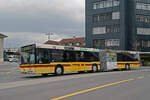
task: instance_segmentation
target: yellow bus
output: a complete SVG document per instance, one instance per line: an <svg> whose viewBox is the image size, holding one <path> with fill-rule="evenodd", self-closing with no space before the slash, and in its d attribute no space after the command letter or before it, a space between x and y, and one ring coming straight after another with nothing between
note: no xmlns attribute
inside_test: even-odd
<svg viewBox="0 0 150 100"><path fill-rule="evenodd" d="M139 68L141 64L140 63L140 59L139 52L131 51L126 51L110 50L100 50L99 54L99 58L101 63L101 70L103 71L107 71L117 69L124 69L129 70L135 68L133 69L138 68Z"/></svg>
<svg viewBox="0 0 150 100"><path fill-rule="evenodd" d="M66 72L80 72L89 71L96 72L100 70L100 64L98 55L99 51L98 49L89 48L71 47L54 45L40 44L35 44L31 45L25 46L21 48L21 58L20 71L23 73L36 74L40 74L45 75L50 74L61 75L65 73Z"/></svg>
<svg viewBox="0 0 150 100"><path fill-rule="evenodd" d="M100 71L102 68L100 61L100 57L99 54L101 53L99 49L89 48L72 47L66 46L51 45L43 44L32 44L34 45L30 45L22 47L21 48L21 58L20 71L25 74L39 74L46 75L50 74L61 75L65 73L66 72L83 72L87 71L94 72ZM136 68L140 67L140 63L134 53L124 52L116 52L117 54L117 65L115 69L126 69L128 70L132 68Z"/></svg>
<svg viewBox="0 0 150 100"><path fill-rule="evenodd" d="M117 68L120 69L124 69L129 70L135 68L133 69L138 68L141 66L141 65L139 52L131 51L116 51L117 55Z"/></svg>

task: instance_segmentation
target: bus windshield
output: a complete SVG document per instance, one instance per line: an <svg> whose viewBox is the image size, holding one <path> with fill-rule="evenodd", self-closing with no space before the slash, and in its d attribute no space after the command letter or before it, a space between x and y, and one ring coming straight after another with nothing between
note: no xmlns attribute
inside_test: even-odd
<svg viewBox="0 0 150 100"><path fill-rule="evenodd" d="M28 46L26 47L22 47L21 50L21 64L35 64L35 50L32 46Z"/></svg>

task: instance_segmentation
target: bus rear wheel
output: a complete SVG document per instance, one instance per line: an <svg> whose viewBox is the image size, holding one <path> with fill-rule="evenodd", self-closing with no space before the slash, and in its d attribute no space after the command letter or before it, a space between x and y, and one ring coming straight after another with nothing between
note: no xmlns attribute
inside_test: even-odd
<svg viewBox="0 0 150 100"><path fill-rule="evenodd" d="M49 75L47 74L42 74L42 76L46 77L47 76Z"/></svg>
<svg viewBox="0 0 150 100"><path fill-rule="evenodd" d="M98 70L98 69L97 65L92 65L92 72L97 72Z"/></svg>
<svg viewBox="0 0 150 100"><path fill-rule="evenodd" d="M126 64L125 67L126 70L130 70L130 65L128 64Z"/></svg>
<svg viewBox="0 0 150 100"><path fill-rule="evenodd" d="M55 75L59 76L57 75L63 75L64 71L62 66L57 66L55 69Z"/></svg>

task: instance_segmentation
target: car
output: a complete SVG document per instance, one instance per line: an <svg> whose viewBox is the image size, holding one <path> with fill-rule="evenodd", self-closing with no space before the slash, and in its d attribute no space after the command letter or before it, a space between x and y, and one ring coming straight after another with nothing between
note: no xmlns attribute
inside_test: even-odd
<svg viewBox="0 0 150 100"><path fill-rule="evenodd" d="M11 62L19 62L19 59L15 58L8 58L8 61Z"/></svg>

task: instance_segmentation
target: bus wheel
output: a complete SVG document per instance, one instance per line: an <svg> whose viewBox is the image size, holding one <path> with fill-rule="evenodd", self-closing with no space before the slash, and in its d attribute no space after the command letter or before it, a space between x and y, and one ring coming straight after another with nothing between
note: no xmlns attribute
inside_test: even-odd
<svg viewBox="0 0 150 100"><path fill-rule="evenodd" d="M130 65L128 64L126 64L125 67L126 70L130 70Z"/></svg>
<svg viewBox="0 0 150 100"><path fill-rule="evenodd" d="M59 66L55 68L55 75L63 75L64 71L62 67L60 66Z"/></svg>
<svg viewBox="0 0 150 100"><path fill-rule="evenodd" d="M92 65L92 72L97 72L98 70L98 69L97 65Z"/></svg>
<svg viewBox="0 0 150 100"><path fill-rule="evenodd" d="M84 73L86 71L78 71L78 73Z"/></svg>
<svg viewBox="0 0 150 100"><path fill-rule="evenodd" d="M49 75L47 74L42 74L42 76L46 77L47 76Z"/></svg>

